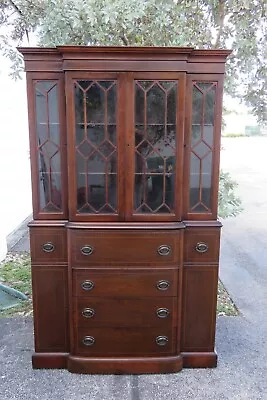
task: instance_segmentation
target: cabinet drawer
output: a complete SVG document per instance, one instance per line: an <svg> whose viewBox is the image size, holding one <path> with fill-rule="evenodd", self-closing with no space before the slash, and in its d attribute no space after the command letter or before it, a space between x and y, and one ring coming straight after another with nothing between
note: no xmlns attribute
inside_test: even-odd
<svg viewBox="0 0 267 400"><path fill-rule="evenodd" d="M154 297L163 296L168 297L173 296L177 296L178 288L178 270L165 269L149 271L150 270L123 270L113 270L109 269L104 272L97 270L84 270L82 271L77 269L73 271L73 285L74 295L79 296L102 297L124 297L128 298L137 296L144 297L156 296Z"/></svg>
<svg viewBox="0 0 267 400"><path fill-rule="evenodd" d="M133 356L142 355L142 356L155 354L171 354L175 353L176 347L176 328L167 327L169 328L154 328L148 329L128 328L82 328L78 329L76 336L75 351L77 354L106 356L117 355L125 355Z"/></svg>
<svg viewBox="0 0 267 400"><path fill-rule="evenodd" d="M57 263L63 263L67 262L66 229L63 227L30 227L30 242L32 263L42 263L46 264Z"/></svg>
<svg viewBox="0 0 267 400"><path fill-rule="evenodd" d="M152 231L126 231L116 231L98 230L94 231L78 230L72 229L70 232L71 254L71 262L72 266L107 265L135 265L140 263L147 264L153 263L153 265L162 264L179 263L179 245L180 231L162 231L158 232Z"/></svg>
<svg viewBox="0 0 267 400"><path fill-rule="evenodd" d="M105 299L96 297L92 298L88 297L79 297L75 299L75 309L74 313L76 322L78 326L88 327L138 327L142 328L147 327L162 327L171 326L172 324L177 325L177 298L173 297L132 299Z"/></svg>
<svg viewBox="0 0 267 400"><path fill-rule="evenodd" d="M184 262L195 262L199 263L204 262L219 262L220 236L220 228L186 228L185 232L184 243Z"/></svg>

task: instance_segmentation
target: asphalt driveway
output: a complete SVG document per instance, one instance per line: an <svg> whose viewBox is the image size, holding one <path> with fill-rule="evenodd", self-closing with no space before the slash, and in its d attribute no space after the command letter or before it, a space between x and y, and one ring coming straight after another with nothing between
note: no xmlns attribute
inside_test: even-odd
<svg viewBox="0 0 267 400"><path fill-rule="evenodd" d="M222 280L241 312L240 317L218 317L216 343L219 360L217 369L197 369L183 370L177 374L161 375L144 375L128 376L110 375L104 376L71 374L64 370L31 370L31 353L33 349L32 320L28 318L0 319L0 400L31 400L35 399L46 400L81 400L85 399L108 400L118 399L125 400L181 400L185 399L204 400L238 400L256 400L267 399L267 345L266 341L267 333L267 164L266 158L267 137L230 139L223 140L222 167L230 172L240 183L239 191L242 197L245 210L240 216L225 221L222 238L220 275ZM27 247L27 236L20 240L21 246ZM16 250L21 250L18 243Z"/></svg>

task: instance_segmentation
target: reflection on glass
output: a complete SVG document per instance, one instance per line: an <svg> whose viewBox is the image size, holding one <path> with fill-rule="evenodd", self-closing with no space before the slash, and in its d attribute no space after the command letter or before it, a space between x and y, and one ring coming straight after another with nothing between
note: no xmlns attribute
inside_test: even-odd
<svg viewBox="0 0 267 400"><path fill-rule="evenodd" d="M54 81L37 81L35 87L36 126L37 136L37 143L39 174L39 200L40 211L45 212L60 212L62 208L61 179L61 165L59 127L59 115L58 102L57 83Z"/></svg>
<svg viewBox="0 0 267 400"><path fill-rule="evenodd" d="M117 213L117 163L116 140L116 83L113 81L92 81L76 81L74 87L75 105L76 127L76 170L77 192L77 209L78 213L98 214L112 214Z"/></svg>
<svg viewBox="0 0 267 400"><path fill-rule="evenodd" d="M216 90L216 83L210 82L194 82L192 102L192 123L191 146L190 186L190 208L191 212L196 212L201 213L210 212L211 206L211 197L212 157L214 137L215 98Z"/></svg>
<svg viewBox="0 0 267 400"><path fill-rule="evenodd" d="M135 81L135 158L134 203L135 213L172 213L174 210L175 176L176 131L177 81Z"/></svg>

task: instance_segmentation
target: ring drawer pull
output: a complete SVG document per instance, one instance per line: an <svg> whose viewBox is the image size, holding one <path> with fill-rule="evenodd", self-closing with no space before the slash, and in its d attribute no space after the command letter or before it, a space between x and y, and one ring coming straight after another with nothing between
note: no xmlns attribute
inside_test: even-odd
<svg viewBox="0 0 267 400"><path fill-rule="evenodd" d="M204 242L198 242L195 247L195 250L200 253L204 253L208 251L208 244Z"/></svg>
<svg viewBox="0 0 267 400"><path fill-rule="evenodd" d="M157 286L158 290L160 290L164 291L168 289L170 285L170 282L169 281L161 280L157 282Z"/></svg>
<svg viewBox="0 0 267 400"><path fill-rule="evenodd" d="M94 252L94 248L93 247L89 245L86 245L84 246L80 249L82 254L86 256L90 255Z"/></svg>
<svg viewBox="0 0 267 400"><path fill-rule="evenodd" d="M90 346L94 345L95 341L95 338L92 336L86 336L82 339L84 340L82 341L84 345L89 346Z"/></svg>
<svg viewBox="0 0 267 400"><path fill-rule="evenodd" d="M55 249L55 245L51 242L46 242L48 243L44 243L42 246L43 251L49 253L54 251Z"/></svg>
<svg viewBox="0 0 267 400"><path fill-rule="evenodd" d="M171 246L167 245L161 245L157 248L159 249L157 250L159 255L162 256L166 256L170 255L171 251Z"/></svg>
<svg viewBox="0 0 267 400"><path fill-rule="evenodd" d="M94 317L95 313L95 310L91 308L84 308L82 312L82 315L86 318L90 318Z"/></svg>
<svg viewBox="0 0 267 400"><path fill-rule="evenodd" d="M168 343L168 337L166 336L157 336L156 340L156 344L159 346L166 346Z"/></svg>
<svg viewBox="0 0 267 400"><path fill-rule="evenodd" d="M94 282L90 280L85 280L87 281L82 282L81 286L82 288L83 289L87 291L89 291L93 289L94 287Z"/></svg>
<svg viewBox="0 0 267 400"><path fill-rule="evenodd" d="M169 310L166 308L158 308L156 313L157 313L158 318L167 318L169 314Z"/></svg>

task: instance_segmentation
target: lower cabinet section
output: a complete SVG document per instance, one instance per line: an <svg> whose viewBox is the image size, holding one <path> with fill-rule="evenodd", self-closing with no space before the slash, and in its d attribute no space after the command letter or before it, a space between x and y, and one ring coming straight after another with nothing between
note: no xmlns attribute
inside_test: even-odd
<svg viewBox="0 0 267 400"><path fill-rule="evenodd" d="M151 246L146 247L142 239L148 239L149 231L138 237L138 232L127 231L126 236L134 242L135 262L131 263L128 259L131 243L127 245L127 257L124 264L121 252L118 266L114 261L108 262L105 253L105 242L102 237L108 238L108 233L99 235L86 229L68 235L68 253L65 244L66 228L52 229L53 236L50 241L49 229L40 227L32 230L31 244L33 248L32 265L35 342L35 352L32 358L33 368L67 368L70 372L83 373L165 373L178 372L184 367L198 368L213 367L217 366L217 355L214 349L217 295L219 229L215 228L202 228L198 226L187 228L187 234L171 232L165 239L163 232L151 236ZM112 233L112 239L118 249L123 233L120 229L119 235ZM80 246L84 251L77 262L70 250L75 248L75 254L80 251ZM158 247L163 247L163 253L157 251ZM109 244L109 255L113 251ZM184 259L179 258L183 252ZM139 257L143 263L138 264ZM67 252L69 257L66 263Z"/></svg>

